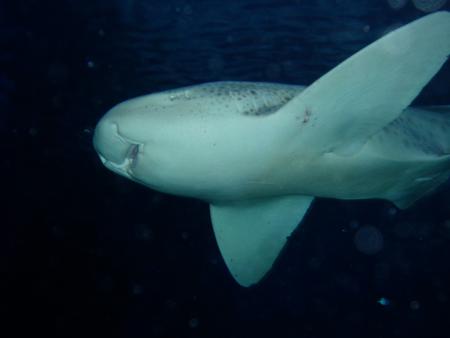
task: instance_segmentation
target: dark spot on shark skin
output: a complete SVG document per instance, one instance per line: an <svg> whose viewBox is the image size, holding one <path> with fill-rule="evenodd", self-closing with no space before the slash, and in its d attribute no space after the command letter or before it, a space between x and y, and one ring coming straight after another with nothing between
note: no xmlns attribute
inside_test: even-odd
<svg viewBox="0 0 450 338"><path fill-rule="evenodd" d="M267 116L272 114L276 112L281 108L282 104L279 104L275 105L266 105L256 108L251 108L242 112L243 115L250 116Z"/></svg>
<svg viewBox="0 0 450 338"><path fill-rule="evenodd" d="M249 116L256 115L256 109L252 108L243 112L243 115Z"/></svg>
<svg viewBox="0 0 450 338"><path fill-rule="evenodd" d="M309 121L312 115L312 110L308 107L306 107L304 111L303 116L302 122L303 124L307 124Z"/></svg>

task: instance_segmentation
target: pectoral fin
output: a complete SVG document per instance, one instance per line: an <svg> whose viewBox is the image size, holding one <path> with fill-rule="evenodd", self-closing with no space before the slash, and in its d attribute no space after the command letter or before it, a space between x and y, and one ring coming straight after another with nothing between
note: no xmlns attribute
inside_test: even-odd
<svg viewBox="0 0 450 338"><path fill-rule="evenodd" d="M228 268L238 283L243 286L249 286L256 283L269 271L291 233L297 226L304 216L314 197L304 196L286 196L280 197L240 201L224 204L216 204L210 206L211 217L215 234L221 253Z"/></svg>
<svg viewBox="0 0 450 338"><path fill-rule="evenodd" d="M303 153L310 152L320 153L331 152L343 155L351 155L357 152L366 142L368 138L390 122L397 118L445 63L450 52L450 12L438 12L419 19L388 34L356 53L320 78L281 108L278 114L292 115L292 119L288 124L295 128L292 132L297 138L298 144L304 147Z"/></svg>

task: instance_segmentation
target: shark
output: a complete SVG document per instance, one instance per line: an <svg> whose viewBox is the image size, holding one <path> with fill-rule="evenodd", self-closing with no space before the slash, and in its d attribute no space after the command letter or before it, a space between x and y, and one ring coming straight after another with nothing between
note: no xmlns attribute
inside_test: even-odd
<svg viewBox="0 0 450 338"><path fill-rule="evenodd" d="M450 11L441 11L424 16L385 35L354 54L308 86L258 82L212 82L154 93L128 100L113 107L98 121L93 138L93 145L103 164L113 172L157 191L202 200L209 204L212 226L223 260L234 278L241 286L248 287L256 284L268 274L291 234L302 221L315 198L354 199L384 199L403 209L432 192L450 177L450 106L411 107L411 103L424 87L444 65L450 53Z"/></svg>

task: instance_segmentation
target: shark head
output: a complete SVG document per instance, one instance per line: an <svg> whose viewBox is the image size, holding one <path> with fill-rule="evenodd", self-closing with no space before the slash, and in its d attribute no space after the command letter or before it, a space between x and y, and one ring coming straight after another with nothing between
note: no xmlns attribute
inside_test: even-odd
<svg viewBox="0 0 450 338"><path fill-rule="evenodd" d="M135 166L137 157L141 143L129 139L120 134L118 124L116 121L112 121L108 119L103 119L97 126L94 135L94 146L102 162L107 168L120 175L132 179L132 168Z"/></svg>
<svg viewBox="0 0 450 338"><path fill-rule="evenodd" d="M105 166L111 170L123 176L158 190L181 195L190 195L183 187L192 183L196 178L195 168L187 168L184 162L188 153L192 153L195 149L187 149L188 146L193 147L192 143L187 141L189 134L197 131L196 116L202 113L202 106L195 108L195 114L186 114L194 109L192 105L196 103L184 100L176 99L176 94L161 93L144 96L121 103L111 109L99 122L94 132L94 146ZM187 126L192 126L195 128L191 130Z"/></svg>
<svg viewBox="0 0 450 338"><path fill-rule="evenodd" d="M268 158L279 156L279 151L275 146L283 139L282 135L272 132L276 113L281 106L301 91L303 87L276 84L235 82L215 82L148 95L126 101L112 108L99 122L95 130L93 144L104 165L114 172L159 191L211 201L233 198L240 194L251 194L252 184L268 174Z"/></svg>

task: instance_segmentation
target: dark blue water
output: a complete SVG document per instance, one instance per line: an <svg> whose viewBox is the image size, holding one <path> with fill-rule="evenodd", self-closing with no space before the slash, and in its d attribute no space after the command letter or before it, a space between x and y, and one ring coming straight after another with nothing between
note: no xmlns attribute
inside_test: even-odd
<svg viewBox="0 0 450 338"><path fill-rule="evenodd" d="M114 175L103 168L91 145L93 127L101 116L115 103L140 94L203 82L223 80L269 81L306 85L389 30L425 14L410 3L396 11L385 1L320 0L316 1L285 0L199 1L166 0L0 1L0 110L2 193L0 252L0 336L11 337L42 334L48 337L228 337L450 337L450 186L446 186L406 211L399 212L389 202L317 200L268 277L253 289L240 288L231 278L216 247L206 203L160 194ZM448 63L414 103L418 104L450 104L450 67Z"/></svg>

